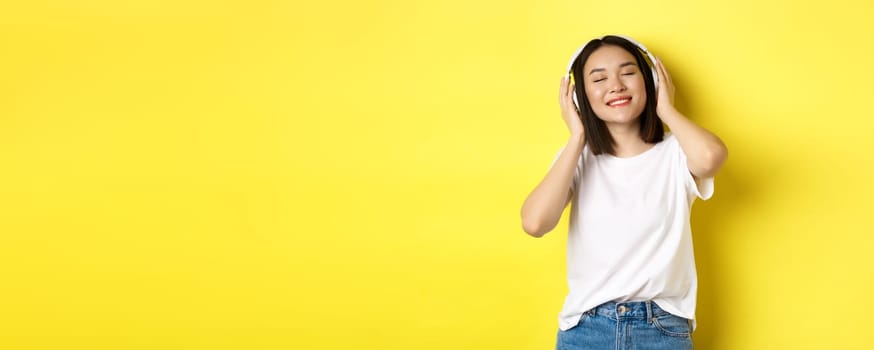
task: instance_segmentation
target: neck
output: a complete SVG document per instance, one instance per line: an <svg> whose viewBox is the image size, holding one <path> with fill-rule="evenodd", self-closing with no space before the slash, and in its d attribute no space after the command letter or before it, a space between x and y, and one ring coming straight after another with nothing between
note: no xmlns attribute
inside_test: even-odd
<svg viewBox="0 0 874 350"><path fill-rule="evenodd" d="M607 126L615 143L614 146L615 156L620 157L629 157L637 155L651 148L653 145L646 143L640 136L640 128L639 121L635 123L623 124L608 124Z"/></svg>

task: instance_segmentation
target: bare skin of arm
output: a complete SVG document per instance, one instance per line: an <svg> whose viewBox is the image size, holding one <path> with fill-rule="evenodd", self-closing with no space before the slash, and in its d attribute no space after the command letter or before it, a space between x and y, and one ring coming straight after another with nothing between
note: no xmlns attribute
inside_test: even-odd
<svg viewBox="0 0 874 350"><path fill-rule="evenodd" d="M577 164L585 143L585 135L583 125L572 99L574 91L574 87L567 76L561 79L559 99L563 118L569 129L571 135L565 148L544 178L527 197L521 209L522 226L525 232L534 237L540 237L551 231L558 223L562 213L572 197L571 187Z"/></svg>
<svg viewBox="0 0 874 350"><path fill-rule="evenodd" d="M657 59L656 66L659 78L659 89L657 107L657 113L660 118L671 130L687 157L687 165L692 175L698 178L707 178L712 177L717 173L724 163L728 154L726 146L718 136L691 121L675 109L673 105L673 100L675 88L661 60Z"/></svg>

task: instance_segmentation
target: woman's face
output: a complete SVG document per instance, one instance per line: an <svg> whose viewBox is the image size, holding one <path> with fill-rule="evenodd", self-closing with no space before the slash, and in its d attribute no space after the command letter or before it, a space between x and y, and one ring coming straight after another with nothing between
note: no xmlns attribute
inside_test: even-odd
<svg viewBox="0 0 874 350"><path fill-rule="evenodd" d="M595 50L589 57L584 66L583 74L584 78L584 86L589 104L597 116L607 124L620 124L635 123L645 108L647 98L644 79L633 55L621 47L612 45L605 45Z"/></svg>

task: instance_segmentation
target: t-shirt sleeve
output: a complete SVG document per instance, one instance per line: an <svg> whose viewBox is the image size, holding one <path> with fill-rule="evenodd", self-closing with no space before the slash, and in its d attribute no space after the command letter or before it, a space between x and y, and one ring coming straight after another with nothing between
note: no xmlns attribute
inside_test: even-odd
<svg viewBox="0 0 874 350"><path fill-rule="evenodd" d="M580 176L582 165L582 158L581 156L577 163L573 180L571 186L571 192L576 193L579 181L580 181ZM551 164L550 169L552 168L566 147L567 146L563 146L556 154Z"/></svg>
<svg viewBox="0 0 874 350"><path fill-rule="evenodd" d="M703 200L707 200L712 197L714 190L714 177L704 178L698 178L692 175L691 171L688 169L687 156L680 146L676 138L672 136L678 155L678 163L677 165L684 177L684 183L691 194Z"/></svg>

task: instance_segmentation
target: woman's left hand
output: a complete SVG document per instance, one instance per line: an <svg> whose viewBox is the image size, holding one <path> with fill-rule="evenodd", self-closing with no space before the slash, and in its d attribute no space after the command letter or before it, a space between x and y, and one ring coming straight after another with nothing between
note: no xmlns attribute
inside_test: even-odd
<svg viewBox="0 0 874 350"><path fill-rule="evenodd" d="M657 114L660 116L664 115L669 111L674 108L673 106L675 87L660 58L657 57L655 64L659 82L658 90L657 109Z"/></svg>

